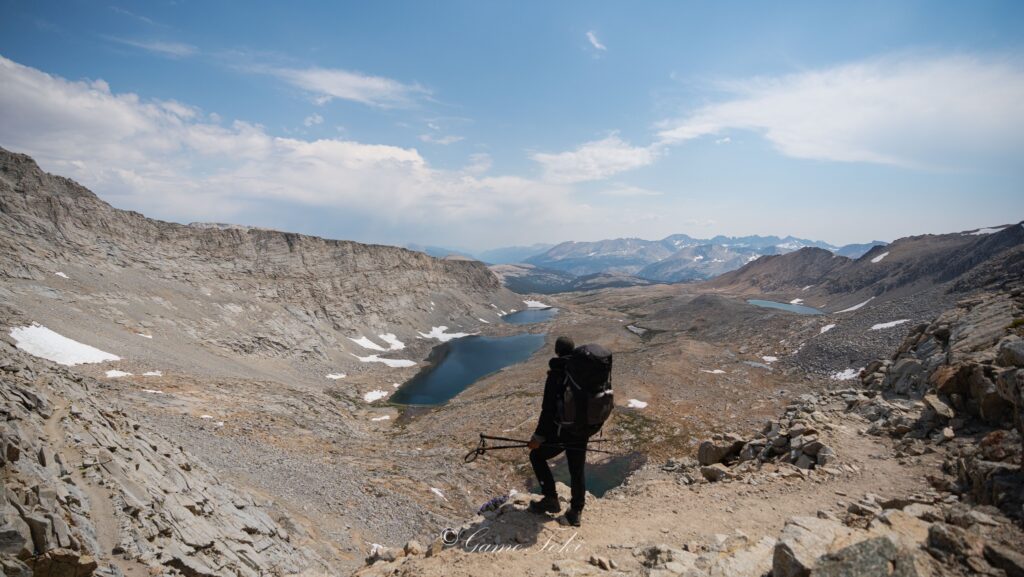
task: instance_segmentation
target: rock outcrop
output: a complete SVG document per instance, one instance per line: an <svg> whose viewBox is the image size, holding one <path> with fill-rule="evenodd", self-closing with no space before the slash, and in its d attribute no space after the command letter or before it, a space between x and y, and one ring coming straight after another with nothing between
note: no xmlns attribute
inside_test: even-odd
<svg viewBox="0 0 1024 577"><path fill-rule="evenodd" d="M116 407L104 403L103 384L47 362L33 359L0 341L0 477L4 478L0 501L0 554L6 575L29 574L59 577L81 577L98 572L108 575L139 574L133 567L156 574L182 574L190 577L280 575L324 570L327 566L321 557L300 543L305 539L285 513L216 477L182 447L174 445Z"/></svg>

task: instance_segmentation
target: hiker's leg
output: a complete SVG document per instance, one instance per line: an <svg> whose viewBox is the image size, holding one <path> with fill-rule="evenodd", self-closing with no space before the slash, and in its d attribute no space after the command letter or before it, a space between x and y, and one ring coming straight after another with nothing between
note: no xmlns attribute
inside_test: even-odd
<svg viewBox="0 0 1024 577"><path fill-rule="evenodd" d="M556 447L541 447L531 451L529 455L531 463L544 495L549 496L557 497L557 493L553 476L549 466L547 460L561 453L563 449Z"/></svg>
<svg viewBox="0 0 1024 577"><path fill-rule="evenodd" d="M571 478L571 508L580 511L584 508L586 489L585 474L586 440L572 443L566 450L567 463Z"/></svg>

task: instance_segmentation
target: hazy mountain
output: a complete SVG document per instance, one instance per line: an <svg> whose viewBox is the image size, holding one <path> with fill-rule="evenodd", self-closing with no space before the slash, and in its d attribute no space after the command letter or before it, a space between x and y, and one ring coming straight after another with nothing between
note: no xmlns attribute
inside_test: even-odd
<svg viewBox="0 0 1024 577"><path fill-rule="evenodd" d="M528 246L520 246L504 247L478 252L475 255L478 259L490 264L506 264L519 263L523 262L530 257L543 253L555 245L548 243L539 243Z"/></svg>
<svg viewBox="0 0 1024 577"><path fill-rule="evenodd" d="M837 247L824 242L794 237L760 236L729 237L720 235L709 239L695 238L685 234L675 234L657 241L631 238L606 240L591 242L566 242L555 246L543 253L527 258L526 262L544 268L566 271L578 275L605 273L629 274L660 282L675 282L707 279L736 269L764 255L784 254L808 247L818 248L855 259L882 242L876 241L872 243Z"/></svg>

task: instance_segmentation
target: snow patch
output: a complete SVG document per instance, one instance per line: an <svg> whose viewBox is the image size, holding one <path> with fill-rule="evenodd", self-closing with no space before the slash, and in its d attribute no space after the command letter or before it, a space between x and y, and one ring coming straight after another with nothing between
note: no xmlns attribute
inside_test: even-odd
<svg viewBox="0 0 1024 577"><path fill-rule="evenodd" d="M56 272L55 275L62 278L66 279L70 278L63 272Z"/></svg>
<svg viewBox="0 0 1024 577"><path fill-rule="evenodd" d="M142 389L142 392L144 392L152 394L161 394L159 395L165 394L163 391L151 389Z"/></svg>
<svg viewBox="0 0 1024 577"><path fill-rule="evenodd" d="M859 374L861 369L850 368L843 371L836 372L831 375L831 379L841 381L850 380L856 378Z"/></svg>
<svg viewBox="0 0 1024 577"><path fill-rule="evenodd" d="M803 303L803 299L799 298L794 298L796 299L791 300L789 304L798 305L802 304Z"/></svg>
<svg viewBox="0 0 1024 577"><path fill-rule="evenodd" d="M836 324L829 324L822 327L821 328L819 334L823 334L834 328L835 328Z"/></svg>
<svg viewBox="0 0 1024 577"><path fill-rule="evenodd" d="M148 371L143 373L142 376L163 376L162 372L158 370L154 371Z"/></svg>
<svg viewBox="0 0 1024 577"><path fill-rule="evenodd" d="M384 416L375 417L370 419L371 421L378 422L383 421L390 420L390 415L382 415Z"/></svg>
<svg viewBox="0 0 1024 577"><path fill-rule="evenodd" d="M385 348L372 341L366 337L360 336L358 339L349 337L348 339L366 349L379 351L383 352L389 350Z"/></svg>
<svg viewBox="0 0 1024 577"><path fill-rule="evenodd" d="M523 301L527 306L529 308L550 308L550 306L542 302L534 300L525 300Z"/></svg>
<svg viewBox="0 0 1024 577"><path fill-rule="evenodd" d="M878 263L880 262L891 253L887 251L871 259L872 264L873 263Z"/></svg>
<svg viewBox="0 0 1024 577"><path fill-rule="evenodd" d="M438 340L441 342L446 342L458 338L469 336L471 335L468 333L447 333L448 327L443 325L432 327L430 332L426 333L419 332L418 334L424 338L430 338Z"/></svg>
<svg viewBox="0 0 1024 577"><path fill-rule="evenodd" d="M376 363L381 363L393 368L411 367L416 365L415 361L403 359L389 359L381 358L377 355L372 355L365 357L360 357L357 355L353 355L362 362L367 363L373 362Z"/></svg>
<svg viewBox="0 0 1024 577"><path fill-rule="evenodd" d="M448 501L440 489L432 487L429 489L436 495L442 499L446 501Z"/></svg>
<svg viewBox="0 0 1024 577"><path fill-rule="evenodd" d="M390 394L386 391L377 389L364 394L363 397L366 402L371 403L381 399L385 398Z"/></svg>
<svg viewBox="0 0 1024 577"><path fill-rule="evenodd" d="M709 370L705 369L701 369L701 371L710 374L725 374L726 371L719 369Z"/></svg>
<svg viewBox="0 0 1024 577"><path fill-rule="evenodd" d="M815 285L807 285L800 290L802 291L806 291L813 287Z"/></svg>
<svg viewBox="0 0 1024 577"><path fill-rule="evenodd" d="M1008 227L996 227L994 228L986 228L980 229L976 231L962 234L966 235L986 235L998 232L1003 230Z"/></svg>
<svg viewBox="0 0 1024 577"><path fill-rule="evenodd" d="M204 414L199 416L199 418L205 420L212 420L214 417L210 415L206 414Z"/></svg>
<svg viewBox="0 0 1024 577"><path fill-rule="evenodd" d="M337 380L345 378L347 375L343 373L333 373L326 375L326 378L332 380Z"/></svg>
<svg viewBox="0 0 1024 577"><path fill-rule="evenodd" d="M96 363L121 360L119 357L65 337L35 322L30 326L11 328L10 335L15 341L17 347L32 355L46 359L67 366L89 363Z"/></svg>
<svg viewBox="0 0 1024 577"><path fill-rule="evenodd" d="M871 327L871 330L880 330L894 327L899 325L910 321L910 319L903 319L884 323L876 324Z"/></svg>
<svg viewBox="0 0 1024 577"><path fill-rule="evenodd" d="M647 407L649 403L635 399L629 399L627 406L629 408L643 409Z"/></svg>
<svg viewBox="0 0 1024 577"><path fill-rule="evenodd" d="M837 312L839 313L852 312L857 310L863 307L873 300L876 297L871 297L863 302L843 310Z"/></svg>
<svg viewBox="0 0 1024 577"><path fill-rule="evenodd" d="M486 324L490 324L490 322L484 319L480 318L478 318L478 320Z"/></svg>
<svg viewBox="0 0 1024 577"><path fill-rule="evenodd" d="M378 335L380 339L387 343L389 346L390 350L401 350L405 348L405 344L397 338L394 334L390 333L386 333Z"/></svg>
<svg viewBox="0 0 1024 577"><path fill-rule="evenodd" d="M762 356L762 360L763 360L767 363L772 363L778 361L778 358L774 356Z"/></svg>
<svg viewBox="0 0 1024 577"><path fill-rule="evenodd" d="M137 333L135 333L137 336L149 339L153 339L153 336L149 334Z"/></svg>
<svg viewBox="0 0 1024 577"><path fill-rule="evenodd" d="M132 373L118 370L108 370L105 374L107 378L118 378L128 376L132 376Z"/></svg>

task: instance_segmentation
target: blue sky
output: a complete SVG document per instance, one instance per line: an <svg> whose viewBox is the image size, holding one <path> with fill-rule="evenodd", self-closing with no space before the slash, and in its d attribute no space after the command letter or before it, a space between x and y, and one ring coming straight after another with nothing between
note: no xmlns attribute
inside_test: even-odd
<svg viewBox="0 0 1024 577"><path fill-rule="evenodd" d="M508 245L629 236L791 234L840 244L981 227L1024 219L1024 16L1021 2L430 2L3 2L0 30L0 146L33 155L45 169L75 178L115 205L167 220L236 222L369 242L440 245L472 250Z"/></svg>

